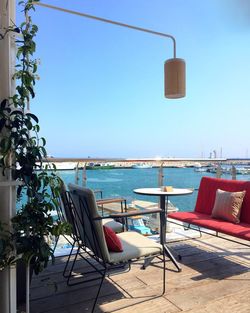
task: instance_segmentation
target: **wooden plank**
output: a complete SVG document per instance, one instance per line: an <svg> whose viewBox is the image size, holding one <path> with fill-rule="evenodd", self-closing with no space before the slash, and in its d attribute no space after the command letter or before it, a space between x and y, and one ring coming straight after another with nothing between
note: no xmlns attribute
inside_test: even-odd
<svg viewBox="0 0 250 313"><path fill-rule="evenodd" d="M235 313L233 312L242 313L249 313L250 311L250 290L244 290L244 292L239 292L235 294L225 297L211 301L207 304L187 311L183 311L183 313L215 313L213 312L220 313L226 313L230 312Z"/></svg>
<svg viewBox="0 0 250 313"><path fill-rule="evenodd" d="M141 312L146 313L162 313L166 312L171 313L179 312L182 311L170 302L162 297L153 297L155 298L141 297L143 298L131 299L123 299L110 303L103 305L100 306L101 312L105 312L106 313L110 312L129 313Z"/></svg>
<svg viewBox="0 0 250 313"><path fill-rule="evenodd" d="M63 293L59 293L55 292L50 294L47 296L40 299L32 300L31 303L32 312L38 313L43 312L47 310L51 310L53 312L54 309L62 308L65 306L71 306L72 304L76 304L84 302L90 300L94 299L96 295L98 286L95 286L95 288L89 288L84 286L80 289L74 290L69 289ZM118 290L116 286L106 280L103 284L103 288L101 289L100 298L108 295L112 295L114 299L119 299L125 296Z"/></svg>
<svg viewBox="0 0 250 313"><path fill-rule="evenodd" d="M57 257L54 264L51 263L44 271L37 276L34 276L34 279L39 277L51 275L51 273L57 272L61 271L62 272L65 266L67 258L67 256L63 256L65 257ZM81 262L82 260L83 259L79 256L77 259L76 263L80 263L78 264L80 265L76 264L76 268L81 266L82 267L87 266L87 263ZM71 260L73 260L74 256L73 257L72 255Z"/></svg>
<svg viewBox="0 0 250 313"><path fill-rule="evenodd" d="M238 264L234 264L234 266L224 266L211 268L211 269L197 275L189 274L191 275L180 275L179 279L174 278L173 275L170 279L167 274L167 280L166 285L168 294L174 293L178 290L186 290L191 288L205 285L215 281L220 281L225 279L229 279L237 275L245 273L249 270L248 269ZM154 286L160 287L162 283L162 276L156 278L153 275L149 276L144 275L144 276L136 276L142 280L142 281L151 287L156 287Z"/></svg>
<svg viewBox="0 0 250 313"><path fill-rule="evenodd" d="M221 256L231 259L246 265L250 267L250 260L249 247L244 246L240 244L231 242L226 240L215 237L209 236L206 240L196 239L191 241L193 242L187 242L192 245L195 244L195 240L197 243L197 248L200 249L213 252Z"/></svg>
<svg viewBox="0 0 250 313"><path fill-rule="evenodd" d="M166 312L171 313L176 313L181 311L178 308L162 297L153 298L143 297L135 299L121 299L114 302L112 297L108 297L103 298L99 299L95 309L95 313L116 313L134 313L138 312L149 313L162 313ZM84 302L50 310L41 311L38 313L79 313L90 312L92 308L93 300Z"/></svg>
<svg viewBox="0 0 250 313"><path fill-rule="evenodd" d="M221 298L227 296L232 295L240 291L244 292L245 290L249 290L249 286L250 272L249 272L232 277L234 279L226 279L219 281L213 281L207 284L195 286L188 288L184 290L180 288L171 293L166 293L165 297L177 306L184 310L189 310L198 306L202 306L207 304L208 302L212 301L216 298Z"/></svg>
<svg viewBox="0 0 250 313"><path fill-rule="evenodd" d="M207 237L202 236L201 238L196 238L191 241L189 241L193 244L195 244L195 242L200 245L208 248L212 250L215 249L219 251L222 250L222 251L225 249L249 249L249 247L247 247L241 244L240 243L244 243L250 245L249 241L245 241L240 239L228 236L225 236L225 237L233 239L239 242L239 243L236 243L225 239L219 238L215 236L211 236L205 235Z"/></svg>
<svg viewBox="0 0 250 313"><path fill-rule="evenodd" d="M44 299L42 298L56 295L61 294L65 294L68 292L75 292L79 293L84 292L90 288L97 289L100 283L100 280L97 280L90 282L73 286L67 286L66 281L58 283L51 281L47 282L43 285L32 289L31 300L35 300ZM126 278L126 274L118 276L123 276L123 280L114 285L118 291L123 293L122 286L124 286L127 293L134 289L139 288L145 287L145 285L142 281L138 279L133 275L132 277ZM108 282L114 283L114 281L107 279L107 283Z"/></svg>
<svg viewBox="0 0 250 313"><path fill-rule="evenodd" d="M206 238L183 241L177 244L177 251L183 256L182 273L177 273L173 264L168 261L166 274L167 284L167 293L162 297L157 297L162 291L162 264L158 262L150 266L144 271L140 269L141 264L133 264L131 272L112 276L112 280L105 280L98 303L96 312L138 313L166 312L211 313L209 312L227 313L229 307L231 312L248 313L250 294L249 250L240 245L213 237L207 236ZM61 273L64 266L65 258L59 258L56 265L49 267L43 275L36 277L32 283L31 294L32 299L31 303L32 313L75 313L90 312L98 285L98 281L72 287L67 287L66 282ZM76 271L87 268L85 262L79 261L76 266ZM57 290L53 289L53 280L57 285ZM51 286L45 285L49 282L52 282Z"/></svg>

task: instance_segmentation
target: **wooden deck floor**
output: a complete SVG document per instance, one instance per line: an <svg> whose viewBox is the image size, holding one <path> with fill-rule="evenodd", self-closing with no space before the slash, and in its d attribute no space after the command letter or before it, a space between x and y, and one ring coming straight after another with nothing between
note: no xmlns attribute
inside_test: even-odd
<svg viewBox="0 0 250 313"><path fill-rule="evenodd" d="M167 262L167 290L164 296L160 296L162 285L162 273L161 264L155 264L142 271L139 265L133 265L131 272L113 276L109 279L105 279L95 312L145 313L161 313L165 312L170 313L179 312L206 313L210 312L223 313L250 313L250 248L224 240L209 236L205 236L200 239L184 241L174 244L174 248L182 255L182 272L177 273L172 263ZM97 282L69 287L62 276L65 258L57 258L55 265L50 267L40 275L32 279L31 292L31 313L77 313L90 312L94 297L97 290ZM79 260L76 267L80 269L86 265Z"/></svg>

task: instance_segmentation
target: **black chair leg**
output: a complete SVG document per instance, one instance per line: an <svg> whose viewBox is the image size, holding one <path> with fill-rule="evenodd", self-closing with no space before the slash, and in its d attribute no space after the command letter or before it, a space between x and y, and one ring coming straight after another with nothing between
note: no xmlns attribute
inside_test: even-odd
<svg viewBox="0 0 250 313"><path fill-rule="evenodd" d="M202 236L202 233L199 226L198 225L199 234L200 232L200 237L199 238L203 237Z"/></svg>
<svg viewBox="0 0 250 313"><path fill-rule="evenodd" d="M74 267L78 254L80 250L80 247L78 247L78 249L76 253L71 267L68 277L67 281L67 285L70 286L70 278L71 278Z"/></svg>
<svg viewBox="0 0 250 313"><path fill-rule="evenodd" d="M102 285L106 275L106 268L101 279L101 281L98 289L97 294L95 298L95 299L92 309L91 313L93 313L95 309L96 304L99 296Z"/></svg>
<svg viewBox="0 0 250 313"><path fill-rule="evenodd" d="M190 229L190 222L186 227L184 223L183 227L185 231L186 231Z"/></svg>
<svg viewBox="0 0 250 313"><path fill-rule="evenodd" d="M65 267L64 266L63 277L68 278L68 275L66 275L67 270L70 259L72 255L73 250L75 246L75 240L74 243L73 242L72 247L68 256Z"/></svg>

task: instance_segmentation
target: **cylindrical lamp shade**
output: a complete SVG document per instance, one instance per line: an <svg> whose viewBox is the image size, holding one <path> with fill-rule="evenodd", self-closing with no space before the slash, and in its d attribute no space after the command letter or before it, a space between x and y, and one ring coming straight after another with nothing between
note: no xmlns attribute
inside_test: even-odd
<svg viewBox="0 0 250 313"><path fill-rule="evenodd" d="M166 98L175 99L185 97L186 93L186 77L185 62L183 59L177 58L173 58L168 60L167 60L164 65L165 79L165 96Z"/></svg>

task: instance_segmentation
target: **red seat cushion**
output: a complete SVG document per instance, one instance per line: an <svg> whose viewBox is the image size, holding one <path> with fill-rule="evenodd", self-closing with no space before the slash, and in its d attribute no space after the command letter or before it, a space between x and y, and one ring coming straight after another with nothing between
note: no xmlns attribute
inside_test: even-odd
<svg viewBox="0 0 250 313"><path fill-rule="evenodd" d="M240 222L250 224L250 181L241 181L221 179L208 177L203 177L201 180L195 208L195 212L204 214L211 215L215 200L216 192L218 188L222 190L231 192L246 191L246 194L243 201L242 205L240 218Z"/></svg>
<svg viewBox="0 0 250 313"><path fill-rule="evenodd" d="M122 244L120 240L116 234L110 227L104 226L103 225L104 234L107 246L109 251L112 252L121 252L123 251Z"/></svg>
<svg viewBox="0 0 250 313"><path fill-rule="evenodd" d="M217 231L223 233L243 239L248 240L250 240L250 225L245 223L234 224L234 223L213 218L210 215L196 212L174 212L176 213L172 213L168 214L168 217L171 218L179 220L183 222L193 224L202 227Z"/></svg>

